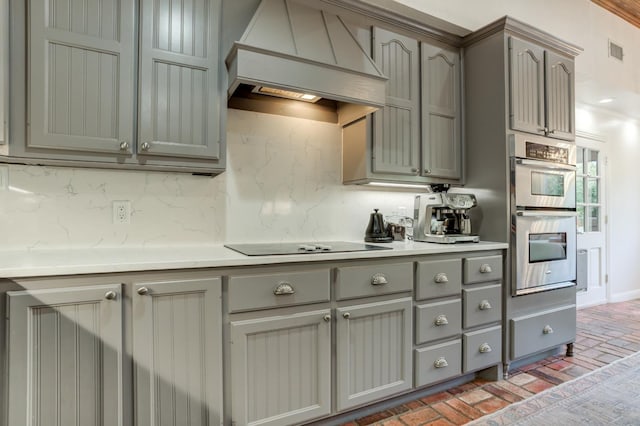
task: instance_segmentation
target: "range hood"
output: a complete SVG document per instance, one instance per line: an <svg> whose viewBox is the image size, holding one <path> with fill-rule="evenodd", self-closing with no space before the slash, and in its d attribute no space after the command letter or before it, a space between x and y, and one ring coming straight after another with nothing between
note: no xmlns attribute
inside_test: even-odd
<svg viewBox="0 0 640 426"><path fill-rule="evenodd" d="M302 117L346 124L384 106L386 77L382 73L339 16L307 5L304 1L288 0L262 0L239 41L234 42L226 61L229 77L229 107ZM284 100L292 97L299 97L306 102Z"/></svg>

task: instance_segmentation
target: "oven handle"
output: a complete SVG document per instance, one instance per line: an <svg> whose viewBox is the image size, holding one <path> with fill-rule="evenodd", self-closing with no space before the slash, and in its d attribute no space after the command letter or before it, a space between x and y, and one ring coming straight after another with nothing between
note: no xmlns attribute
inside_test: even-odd
<svg viewBox="0 0 640 426"><path fill-rule="evenodd" d="M569 171L575 171L576 167L572 165L567 165L558 163L554 163L541 161L522 159L516 159L516 163L522 165L541 168L552 169L564 170Z"/></svg>
<svg viewBox="0 0 640 426"><path fill-rule="evenodd" d="M566 211L556 210L552 211L546 210L534 210L536 211L528 210L530 211L516 210L516 216L529 217L576 217L577 213L574 211Z"/></svg>

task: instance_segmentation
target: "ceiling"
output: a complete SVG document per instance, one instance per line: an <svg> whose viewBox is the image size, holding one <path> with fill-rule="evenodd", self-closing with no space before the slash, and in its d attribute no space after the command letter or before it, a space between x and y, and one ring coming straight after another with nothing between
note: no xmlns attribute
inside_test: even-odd
<svg viewBox="0 0 640 426"><path fill-rule="evenodd" d="M613 13L637 27L640 28L640 1L636 0L590 0L594 3Z"/></svg>

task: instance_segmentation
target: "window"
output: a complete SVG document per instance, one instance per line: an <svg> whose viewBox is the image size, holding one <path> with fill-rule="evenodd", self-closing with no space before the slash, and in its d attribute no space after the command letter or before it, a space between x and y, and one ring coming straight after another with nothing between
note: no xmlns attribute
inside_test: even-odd
<svg viewBox="0 0 640 426"><path fill-rule="evenodd" d="M578 232L601 232L601 182L600 151L577 147L577 153L576 186L576 195L578 219L577 224Z"/></svg>

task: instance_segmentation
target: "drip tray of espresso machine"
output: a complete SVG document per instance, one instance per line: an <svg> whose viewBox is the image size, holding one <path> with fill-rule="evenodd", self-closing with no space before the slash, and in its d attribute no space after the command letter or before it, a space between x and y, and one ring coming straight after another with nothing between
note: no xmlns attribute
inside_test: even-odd
<svg viewBox="0 0 640 426"><path fill-rule="evenodd" d="M436 243L449 244L467 242L471 242L476 243L480 241L479 236L475 235L459 234L439 235L429 234L421 238L421 241L428 242Z"/></svg>

